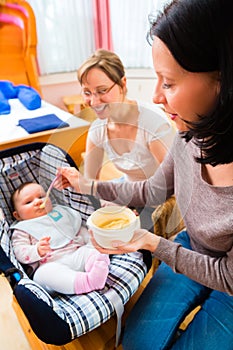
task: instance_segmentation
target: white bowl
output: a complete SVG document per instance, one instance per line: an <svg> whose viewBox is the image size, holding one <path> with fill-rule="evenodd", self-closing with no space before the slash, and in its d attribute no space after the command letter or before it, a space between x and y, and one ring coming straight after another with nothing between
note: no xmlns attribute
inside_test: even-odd
<svg viewBox="0 0 233 350"><path fill-rule="evenodd" d="M87 226L93 231L93 235L97 243L101 246L105 248L113 248L112 241L119 240L126 243L130 241L133 236L135 230L140 228L140 221L138 216L136 216L134 212L128 208L124 207L116 206L107 206L101 208L97 210L91 214L87 221Z"/></svg>

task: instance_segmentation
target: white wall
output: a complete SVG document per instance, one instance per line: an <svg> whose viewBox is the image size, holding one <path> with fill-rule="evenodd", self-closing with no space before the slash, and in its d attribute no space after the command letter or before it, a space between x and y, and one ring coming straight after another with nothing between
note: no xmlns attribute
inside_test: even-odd
<svg viewBox="0 0 233 350"><path fill-rule="evenodd" d="M128 92L128 97L148 102L152 102L152 98L154 90L155 82L155 77L153 69L131 69L126 71L127 80Z"/></svg>

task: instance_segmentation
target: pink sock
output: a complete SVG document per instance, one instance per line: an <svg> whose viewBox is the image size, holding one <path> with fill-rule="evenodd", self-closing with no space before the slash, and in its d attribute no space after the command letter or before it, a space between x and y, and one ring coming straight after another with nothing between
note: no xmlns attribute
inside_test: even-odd
<svg viewBox="0 0 233 350"><path fill-rule="evenodd" d="M97 260L98 261L102 261L106 263L106 265L108 265L110 264L110 260L108 255L99 253L100 252L96 252L96 253L91 254L88 258L85 264L85 271L90 272Z"/></svg>
<svg viewBox="0 0 233 350"><path fill-rule="evenodd" d="M94 290L98 290L104 288L109 270L108 266L110 261L108 256L102 255L101 260L100 260L96 260L97 256L94 257L90 256L85 267L85 268L87 272L77 272L74 285L75 291L76 294L80 294L87 293ZM99 255L98 258L99 259Z"/></svg>

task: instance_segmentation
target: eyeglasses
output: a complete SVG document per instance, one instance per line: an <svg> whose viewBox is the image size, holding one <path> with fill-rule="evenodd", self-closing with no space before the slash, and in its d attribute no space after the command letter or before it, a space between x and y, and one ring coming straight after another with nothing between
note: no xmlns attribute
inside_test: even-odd
<svg viewBox="0 0 233 350"><path fill-rule="evenodd" d="M115 82L113 85L108 88L99 89L94 92L92 92L88 90L82 90L82 95L83 93L84 98L89 99L93 96L100 98L109 93L117 83Z"/></svg>

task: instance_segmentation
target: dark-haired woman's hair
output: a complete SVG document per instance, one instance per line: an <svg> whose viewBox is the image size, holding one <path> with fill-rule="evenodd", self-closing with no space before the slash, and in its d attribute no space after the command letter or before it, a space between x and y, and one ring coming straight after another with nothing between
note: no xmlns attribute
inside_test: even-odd
<svg viewBox="0 0 233 350"><path fill-rule="evenodd" d="M189 72L209 72L218 71L220 78L220 90L218 102L214 112L209 115L199 116L199 121L195 123L190 123L190 131L183 134L187 141L193 138L196 143L201 150L201 156L196 160L203 164L207 163L215 165L233 162L233 50L233 0L173 0L157 18L150 17L151 23L151 27L147 37L152 39L156 36L161 39L168 48L179 65Z"/></svg>

